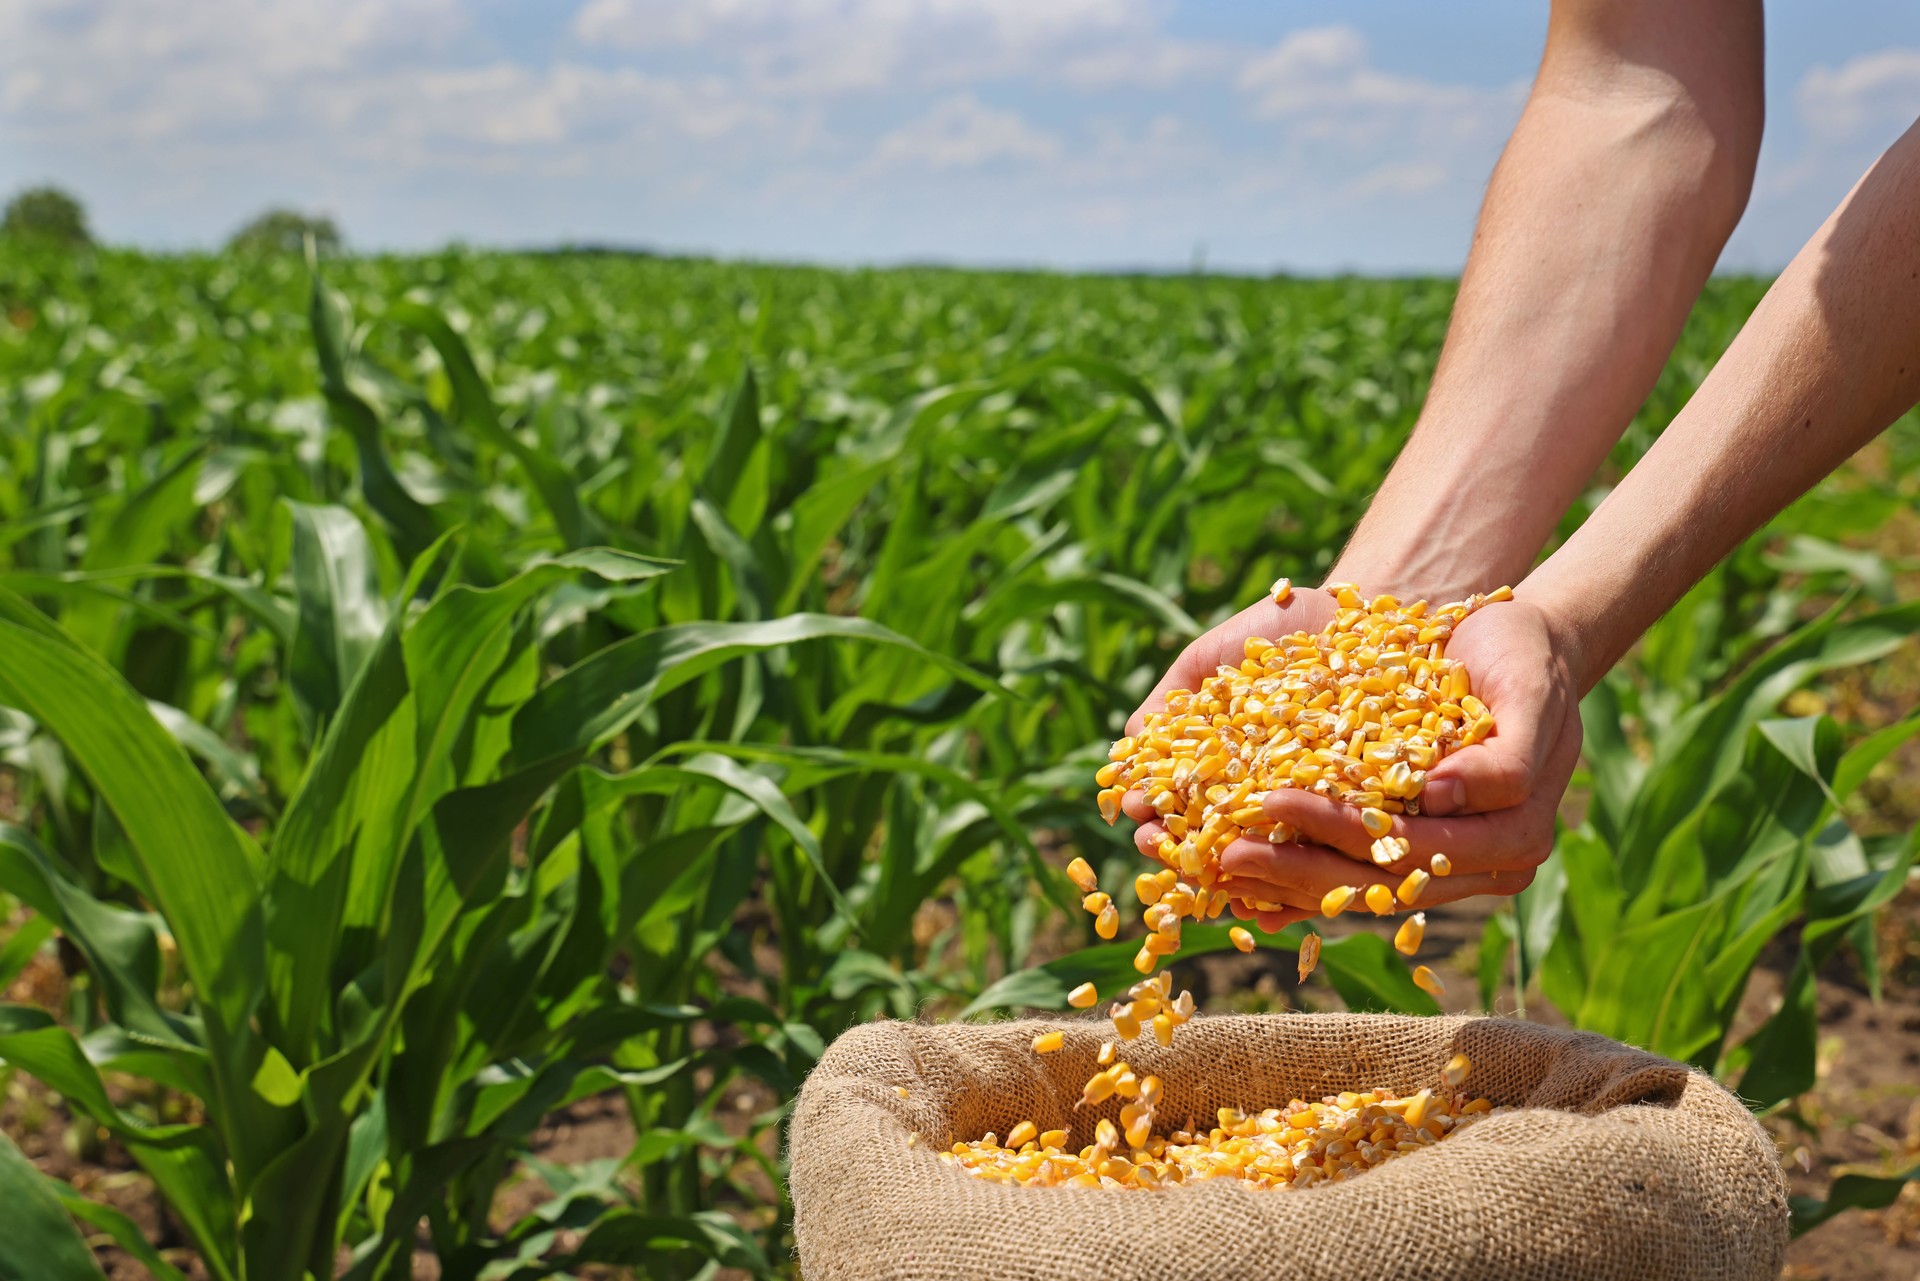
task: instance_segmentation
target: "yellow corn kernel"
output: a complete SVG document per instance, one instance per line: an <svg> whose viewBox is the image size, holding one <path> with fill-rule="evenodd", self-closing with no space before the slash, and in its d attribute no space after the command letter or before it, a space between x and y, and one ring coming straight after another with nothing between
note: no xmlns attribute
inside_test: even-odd
<svg viewBox="0 0 1920 1281"><path fill-rule="evenodd" d="M1398 888L1397 897L1401 903L1410 906L1417 903L1429 883L1430 877L1429 873L1423 869L1415 868L1407 875Z"/></svg>
<svg viewBox="0 0 1920 1281"><path fill-rule="evenodd" d="M1097 935L1104 940L1111 940L1117 936L1120 920L1118 910L1110 902L1099 911L1094 926Z"/></svg>
<svg viewBox="0 0 1920 1281"><path fill-rule="evenodd" d="M1072 989L1067 996L1068 1003L1071 1007L1081 1009L1091 1008L1098 1000L1098 994L1095 984L1091 982L1086 982Z"/></svg>
<svg viewBox="0 0 1920 1281"><path fill-rule="evenodd" d="M1256 943L1251 933L1242 927L1234 926L1229 929L1229 937L1234 946L1242 953L1252 953L1255 949Z"/></svg>
<svg viewBox="0 0 1920 1281"><path fill-rule="evenodd" d="M1037 1053L1046 1054L1058 1051L1064 1046L1064 1034L1060 1029L1037 1035L1032 1042L1032 1049Z"/></svg>
<svg viewBox="0 0 1920 1281"><path fill-rule="evenodd" d="M1096 771L1095 782L1102 789L1111 788L1120 782L1125 768L1125 761L1111 761Z"/></svg>
<svg viewBox="0 0 1920 1281"><path fill-rule="evenodd" d="M1385 836L1391 830L1391 817L1380 809L1368 807L1361 810L1361 820L1363 827L1369 835L1376 838Z"/></svg>
<svg viewBox="0 0 1920 1281"><path fill-rule="evenodd" d="M1364 602L1352 584L1343 584L1335 585L1329 584L1327 590L1334 591L1336 603L1342 610L1357 610L1362 609Z"/></svg>
<svg viewBox="0 0 1920 1281"><path fill-rule="evenodd" d="M1110 1119L1102 1118L1096 1124L1096 1146L1110 1151L1118 1147L1120 1136L1118 1130Z"/></svg>
<svg viewBox="0 0 1920 1281"><path fill-rule="evenodd" d="M1425 916L1424 912L1416 912L1403 923L1396 932L1393 942L1397 951L1404 955L1411 956L1417 952L1424 938Z"/></svg>
<svg viewBox="0 0 1920 1281"><path fill-rule="evenodd" d="M1120 814L1120 802L1125 793L1116 787L1110 787L1100 791L1096 798L1099 811L1104 821L1111 826L1116 822ZM1088 884L1093 884L1090 876Z"/></svg>
<svg viewBox="0 0 1920 1281"><path fill-rule="evenodd" d="M1112 901L1109 895L1099 890L1086 894L1082 901L1083 910L1091 914L1097 915L1108 907Z"/></svg>
<svg viewBox="0 0 1920 1281"><path fill-rule="evenodd" d="M1139 1090L1139 1082L1136 1074L1126 1063L1120 1062L1107 1072L1114 1082L1116 1094L1124 1098L1136 1098Z"/></svg>
<svg viewBox="0 0 1920 1281"><path fill-rule="evenodd" d="M1412 973L1412 979L1416 986L1438 999L1444 997L1445 989L1443 984L1430 968L1423 964L1415 967Z"/></svg>
<svg viewBox="0 0 1920 1281"><path fill-rule="evenodd" d="M1096 875L1085 858L1076 856L1067 866L1066 873L1070 880L1084 893L1092 893L1098 888Z"/></svg>
<svg viewBox="0 0 1920 1281"><path fill-rule="evenodd" d="M1096 1105L1114 1094L1114 1084L1107 1072L1096 1073L1089 1079L1083 1089L1082 1105Z"/></svg>
<svg viewBox="0 0 1920 1281"><path fill-rule="evenodd" d="M1035 1123L1030 1120L1023 1120L1015 1125L1009 1132L1005 1146L1016 1150L1037 1139L1039 1132Z"/></svg>
<svg viewBox="0 0 1920 1281"><path fill-rule="evenodd" d="M1164 1084L1158 1076L1150 1075L1140 1079L1140 1101L1143 1106L1149 1109L1157 1108L1164 1094Z"/></svg>
<svg viewBox="0 0 1920 1281"><path fill-rule="evenodd" d="M1448 876L1452 870L1451 860L1443 853L1435 853L1430 860L1431 875L1438 877Z"/></svg>
<svg viewBox="0 0 1920 1281"><path fill-rule="evenodd" d="M1065 1129L1053 1129L1041 1133L1038 1137L1038 1142L1043 1151L1057 1151L1063 1148L1068 1141L1070 1136L1069 1131Z"/></svg>
<svg viewBox="0 0 1920 1281"><path fill-rule="evenodd" d="M1140 903L1146 906L1153 906L1159 902L1164 891L1158 880L1152 874L1142 873L1135 877L1134 886L1135 894Z"/></svg>
<svg viewBox="0 0 1920 1281"><path fill-rule="evenodd" d="M1338 916L1351 905L1358 892L1356 888L1351 886L1340 886L1327 892L1321 903L1321 911L1324 916L1330 918Z"/></svg>
<svg viewBox="0 0 1920 1281"><path fill-rule="evenodd" d="M1367 887L1365 894L1365 902L1369 909L1377 915L1389 915L1394 909L1394 895L1392 890L1384 884L1376 883Z"/></svg>
<svg viewBox="0 0 1920 1281"><path fill-rule="evenodd" d="M1132 1004L1116 1005L1110 1009L1110 1019L1119 1038L1123 1040L1133 1040L1141 1034L1141 1025L1138 1017L1134 1014Z"/></svg>
<svg viewBox="0 0 1920 1281"><path fill-rule="evenodd" d="M1270 593L1273 601L1277 605L1286 605L1290 599L1292 594L1290 579L1286 577L1282 577L1275 580L1270 589Z"/></svg>
<svg viewBox="0 0 1920 1281"><path fill-rule="evenodd" d="M1171 1046L1173 1037L1174 1021L1168 1013L1163 1012L1154 1016L1152 1023L1152 1030L1157 1041L1163 1046Z"/></svg>
<svg viewBox="0 0 1920 1281"><path fill-rule="evenodd" d="M1442 1071L1442 1080L1450 1087L1457 1088L1466 1082L1472 1066L1470 1059L1464 1054L1455 1054Z"/></svg>
<svg viewBox="0 0 1920 1281"><path fill-rule="evenodd" d="M1097 1064L1103 1068L1110 1066L1115 1062L1117 1055L1117 1047L1116 1042L1110 1040L1102 1043L1096 1057Z"/></svg>
<svg viewBox="0 0 1920 1281"><path fill-rule="evenodd" d="M1133 968L1143 975L1151 973L1156 967L1159 959L1154 953L1143 946L1136 954L1132 962Z"/></svg>
<svg viewBox="0 0 1920 1281"><path fill-rule="evenodd" d="M1304 983L1316 968L1320 957L1322 940L1318 933L1308 932L1299 946L1297 970L1299 982Z"/></svg>
<svg viewBox="0 0 1920 1281"><path fill-rule="evenodd" d="M1409 1101L1403 1114L1408 1125L1417 1129L1424 1121L1432 1100L1431 1089L1423 1089Z"/></svg>

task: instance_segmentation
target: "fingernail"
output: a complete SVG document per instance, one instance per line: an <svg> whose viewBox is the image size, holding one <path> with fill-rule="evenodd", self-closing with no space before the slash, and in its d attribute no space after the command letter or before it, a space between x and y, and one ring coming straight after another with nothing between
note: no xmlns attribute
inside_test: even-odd
<svg viewBox="0 0 1920 1281"><path fill-rule="evenodd" d="M1421 812L1436 816L1447 816L1457 813L1465 803L1464 786L1460 780L1449 778L1429 781L1421 793Z"/></svg>

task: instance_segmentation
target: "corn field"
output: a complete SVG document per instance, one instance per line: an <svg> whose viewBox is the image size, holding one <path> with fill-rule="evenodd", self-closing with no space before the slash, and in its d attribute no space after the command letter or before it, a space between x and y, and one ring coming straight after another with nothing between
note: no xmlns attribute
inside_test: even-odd
<svg viewBox="0 0 1920 1281"><path fill-rule="evenodd" d="M124 1265L165 1281L412 1277L512 1281L543 1277L789 1275L782 1130L797 1084L836 1033L863 1019L1062 1009L1076 984L1130 981L1135 941L1099 941L1062 869L1077 854L1118 885L1140 867L1126 831L1100 822L1090 780L1125 718L1186 640L1288 576L1317 583L1415 421L1453 299L1451 282L839 271L625 257L472 254L327 260L8 251L0 257L0 992L2 1276L67 1281ZM1583 706L1587 743L1554 856L1525 894L1472 917L1479 1003L1592 1029L1713 1070L1757 1110L1790 1119L1821 1070L1817 982L1837 970L1878 995L1881 927L1915 863L1916 604L1905 521L1920 491L1920 430L1912 416L1742 547L1668 615ZM1575 523L1684 402L1765 287L1720 279ZM1434 1013L1382 934L1329 933L1319 979L1274 1001ZM88 1152L119 1152L162 1208L172 1242L36 1161L25 1100L65 1121ZM548 1118L609 1098L632 1126L619 1155L568 1164L535 1141ZM1795 1203L1800 1226L1893 1201L1909 1171L1850 1172ZM1187 930L1181 960L1234 952L1223 924ZM1291 975L1298 926L1247 961ZM1764 960L1785 976L1777 999L1752 1009L1748 981Z"/></svg>

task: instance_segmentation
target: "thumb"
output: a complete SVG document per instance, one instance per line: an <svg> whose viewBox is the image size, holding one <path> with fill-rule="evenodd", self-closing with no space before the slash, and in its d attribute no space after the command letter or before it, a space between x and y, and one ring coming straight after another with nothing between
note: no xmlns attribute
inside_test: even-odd
<svg viewBox="0 0 1920 1281"><path fill-rule="evenodd" d="M1548 728L1546 710L1535 699L1531 705L1511 709L1506 716L1498 718L1494 732L1485 740L1456 750L1430 770L1420 798L1421 813L1437 817L1504 810L1523 804L1531 794L1555 740L1558 724Z"/></svg>

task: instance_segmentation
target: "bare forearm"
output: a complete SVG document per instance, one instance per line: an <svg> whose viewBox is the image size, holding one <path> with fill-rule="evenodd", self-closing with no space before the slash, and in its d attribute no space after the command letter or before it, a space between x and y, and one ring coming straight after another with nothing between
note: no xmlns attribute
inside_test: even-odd
<svg viewBox="0 0 1920 1281"><path fill-rule="evenodd" d="M1672 31L1666 14L1634 14L1631 34L1596 29L1591 5L1556 5L1555 26L1579 28L1554 34L1529 103L1489 186L1440 364L1417 428L1342 558L1335 577L1452 596L1520 579L1649 390L1744 203L1759 134L1759 31L1751 6L1739 3L1683 8L1687 24L1720 23L1712 40L1694 30Z"/></svg>
<svg viewBox="0 0 1920 1281"><path fill-rule="evenodd" d="M1914 127L1882 157L1778 279L1729 350L1655 446L1578 532L1525 583L1520 592L1560 620L1580 687L1590 688L1648 626L1733 547L1920 399L1920 126Z"/></svg>

